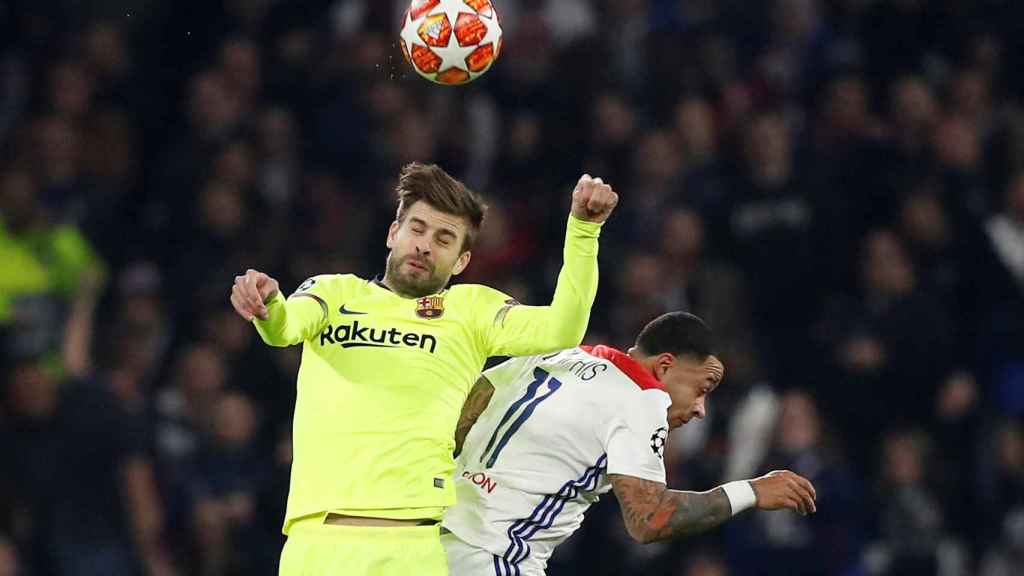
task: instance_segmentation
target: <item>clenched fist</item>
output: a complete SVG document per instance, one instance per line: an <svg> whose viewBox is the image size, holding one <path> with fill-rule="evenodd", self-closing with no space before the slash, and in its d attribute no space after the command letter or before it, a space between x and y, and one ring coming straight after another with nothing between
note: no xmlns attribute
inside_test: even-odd
<svg viewBox="0 0 1024 576"><path fill-rule="evenodd" d="M793 509L803 515L816 512L816 492L812 484L806 479L788 470L770 472L764 476L750 481L756 496L756 508L763 510Z"/></svg>
<svg viewBox="0 0 1024 576"><path fill-rule="evenodd" d="M249 268L244 275L235 277L235 281L232 290L230 300L237 313L248 322L256 318L263 320L267 319L268 315L266 304L279 290L279 285L276 280L264 273Z"/></svg>
<svg viewBox="0 0 1024 576"><path fill-rule="evenodd" d="M585 173L581 178L575 188L572 197L572 214L579 219L595 223L601 223L608 219L618 202L618 196L609 185L605 184L600 177L595 179Z"/></svg>

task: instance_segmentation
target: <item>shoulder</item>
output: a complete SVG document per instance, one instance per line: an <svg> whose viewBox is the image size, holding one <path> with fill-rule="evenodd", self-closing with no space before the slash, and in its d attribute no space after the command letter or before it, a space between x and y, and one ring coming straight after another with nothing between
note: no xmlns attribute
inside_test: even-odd
<svg viewBox="0 0 1024 576"><path fill-rule="evenodd" d="M609 368L598 380L598 384L601 388L602 403L611 413L614 419L633 425L638 424L659 423L667 420L667 410L671 403L671 399L665 391L657 389L642 389L634 382L611 363L607 362Z"/></svg>
<svg viewBox="0 0 1024 576"><path fill-rule="evenodd" d="M321 274L310 277L305 280L295 289L294 294L312 294L321 296L345 292L353 289L361 284L366 284L366 280L352 274Z"/></svg>
<svg viewBox="0 0 1024 576"><path fill-rule="evenodd" d="M520 304L514 298L496 289L481 284L457 284L448 289L448 295L453 301L463 305L477 307L482 310L496 310L506 306L512 306Z"/></svg>
<svg viewBox="0 0 1024 576"><path fill-rule="evenodd" d="M465 297L503 297L508 298L510 297L498 290L485 285L477 284L455 284L448 289L448 293L452 295L457 295Z"/></svg>
<svg viewBox="0 0 1024 576"><path fill-rule="evenodd" d="M79 229L71 225L61 224L52 229L49 240L59 253L77 256L83 258L91 258L93 249L89 242Z"/></svg>
<svg viewBox="0 0 1024 576"><path fill-rule="evenodd" d="M659 430L663 428L667 431L668 421L668 409L671 405L671 400L667 393L661 390L637 390L631 401L623 403L623 418L629 427L642 432Z"/></svg>
<svg viewBox="0 0 1024 576"><path fill-rule="evenodd" d="M69 224L59 224L51 228L51 237L57 241L83 243L87 242L84 236L77 227Z"/></svg>

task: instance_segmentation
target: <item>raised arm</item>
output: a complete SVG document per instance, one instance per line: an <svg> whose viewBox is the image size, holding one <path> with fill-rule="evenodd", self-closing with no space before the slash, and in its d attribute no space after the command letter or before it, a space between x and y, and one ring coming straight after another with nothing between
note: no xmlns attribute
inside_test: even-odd
<svg viewBox="0 0 1024 576"><path fill-rule="evenodd" d="M609 475L629 534L638 542L647 543L689 536L718 526L736 514L750 507L766 510L792 509L804 514L816 511L814 488L809 481L789 471L776 471L754 480L727 484L705 492L680 491L668 489L665 484L622 475ZM749 483L752 496L744 494L744 483Z"/></svg>
<svg viewBox="0 0 1024 576"><path fill-rule="evenodd" d="M307 280L291 298L285 299L280 291L278 282L267 274L250 269L242 276L236 276L231 295L231 303L238 314L246 320L253 322L262 339L269 345L283 347L300 343L320 332L327 320L328 305L315 291L316 278Z"/></svg>
<svg viewBox="0 0 1024 576"><path fill-rule="evenodd" d="M563 263L551 303L547 306L509 306L499 310L490 327L491 355L523 355L536 354L577 346L582 341L588 325L590 312L598 287L598 239L601 227L618 203L618 195L600 179L583 175L573 192L572 211L568 221L563 256Z"/></svg>

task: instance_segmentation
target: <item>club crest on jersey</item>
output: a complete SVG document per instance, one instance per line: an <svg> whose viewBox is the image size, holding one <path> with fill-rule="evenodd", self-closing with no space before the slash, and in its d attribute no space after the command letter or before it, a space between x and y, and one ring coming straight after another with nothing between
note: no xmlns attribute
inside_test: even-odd
<svg viewBox="0 0 1024 576"><path fill-rule="evenodd" d="M664 459L664 448L667 440L668 430L666 427L659 427L651 437L651 447L655 455L660 459Z"/></svg>
<svg viewBox="0 0 1024 576"><path fill-rule="evenodd" d="M417 301L417 306L416 313L419 317L427 319L435 319L443 315L444 311L444 298L441 296L430 296L422 298Z"/></svg>

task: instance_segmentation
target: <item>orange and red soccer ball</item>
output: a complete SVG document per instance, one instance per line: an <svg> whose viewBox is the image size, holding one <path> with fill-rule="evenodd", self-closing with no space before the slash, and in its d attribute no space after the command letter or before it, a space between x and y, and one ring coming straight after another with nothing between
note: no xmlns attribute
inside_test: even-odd
<svg viewBox="0 0 1024 576"><path fill-rule="evenodd" d="M497 14L490 0L413 0L404 18L399 41L405 58L417 73L435 83L446 85L456 85L468 83L484 74L498 58L502 47L502 32Z"/></svg>

